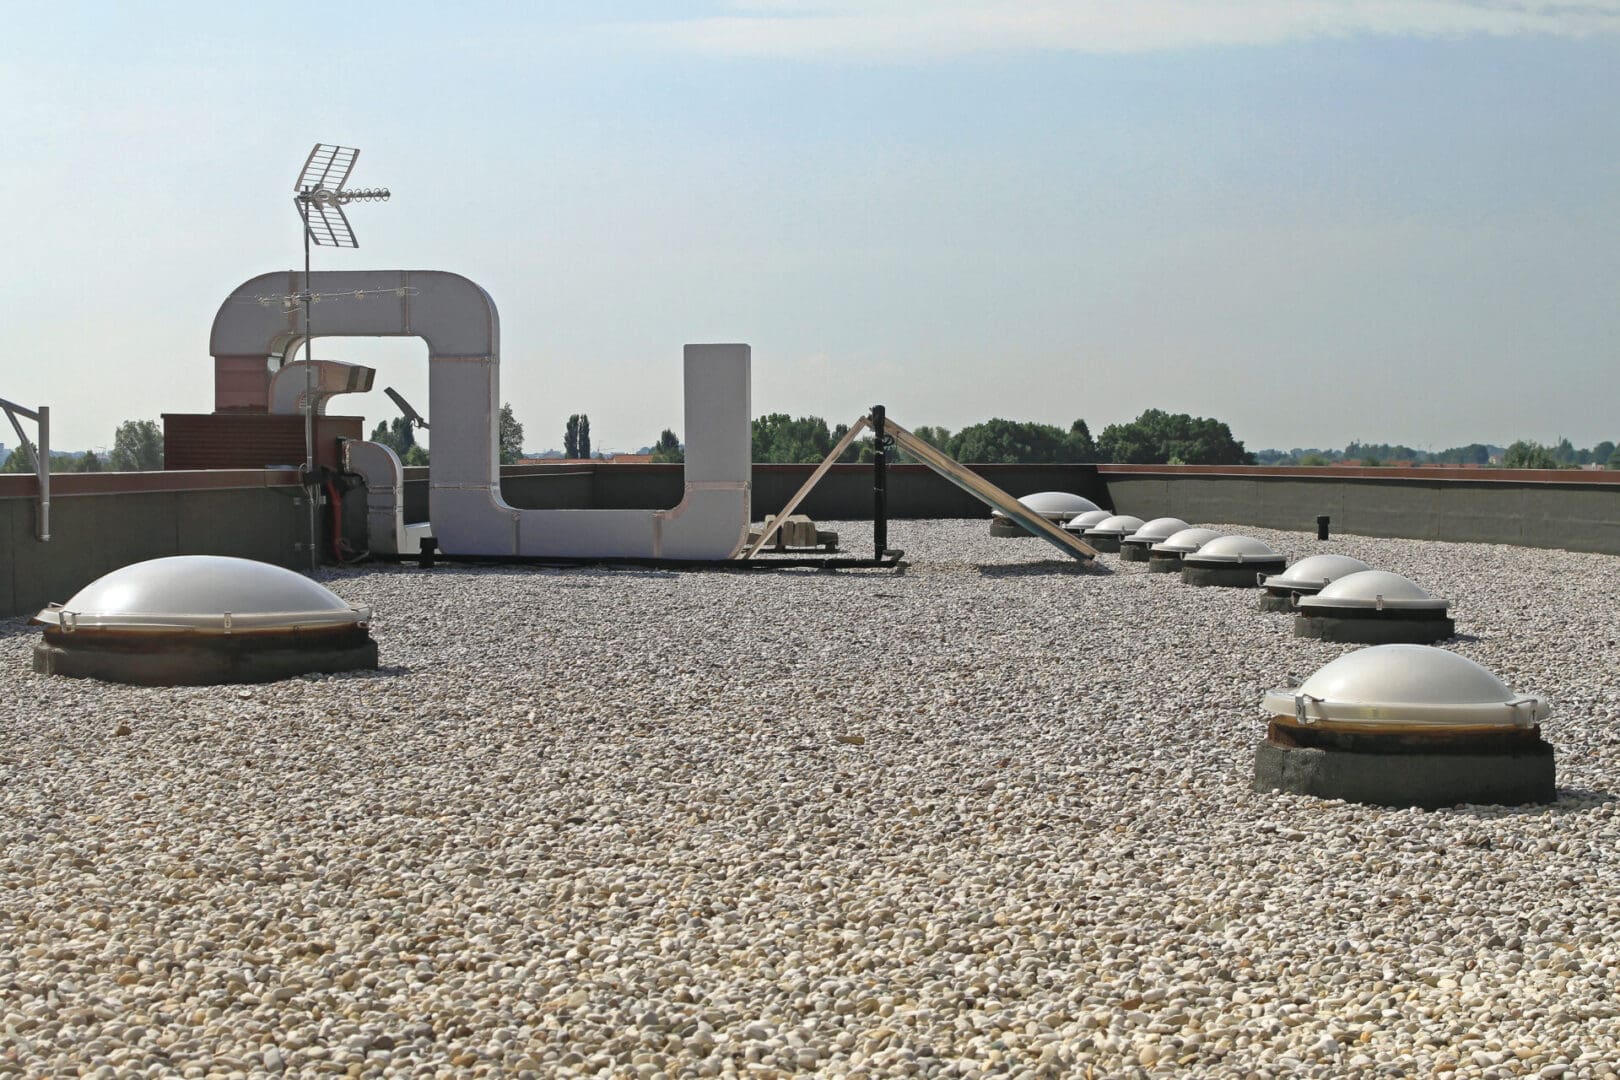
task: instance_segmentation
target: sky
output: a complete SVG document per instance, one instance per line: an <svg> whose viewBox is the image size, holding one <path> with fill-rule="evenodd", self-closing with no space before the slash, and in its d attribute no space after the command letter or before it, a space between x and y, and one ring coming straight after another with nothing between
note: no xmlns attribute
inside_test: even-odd
<svg viewBox="0 0 1620 1080"><path fill-rule="evenodd" d="M560 446L568 414L588 413L595 447L631 451L681 427L682 344L737 340L753 346L753 410L851 421L879 402L902 424L959 427L996 416L1102 429L1152 407L1223 419L1250 448L1341 447L1353 439L1435 449L1472 442L1620 440L1620 0L1073 0L1067 3L941 0L260 5L0 2L0 195L8 215L0 280L0 398L51 406L55 448L109 447L119 421L213 409L209 327L222 300L246 278L302 265L292 184L314 141L361 147L351 186L388 186L393 200L351 208L359 250L316 249L315 269L444 269L472 277L493 295L502 319L501 388L534 451ZM413 339L324 340L315 355L375 365L377 391L334 401L329 411L389 419L388 384L428 414L426 346Z"/></svg>

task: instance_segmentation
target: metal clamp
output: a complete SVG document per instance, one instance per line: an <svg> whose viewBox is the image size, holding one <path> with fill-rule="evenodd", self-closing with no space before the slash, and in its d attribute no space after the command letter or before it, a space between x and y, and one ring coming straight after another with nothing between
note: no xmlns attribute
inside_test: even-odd
<svg viewBox="0 0 1620 1080"><path fill-rule="evenodd" d="M1307 701L1319 705L1324 699L1301 692L1294 696L1295 704L1295 717L1297 722L1302 725L1310 725L1317 722L1307 714Z"/></svg>
<svg viewBox="0 0 1620 1080"><path fill-rule="evenodd" d="M1521 697L1509 701L1505 703L1513 715L1514 726L1527 728L1535 726L1535 716L1534 709L1538 699ZM1530 711L1527 717L1521 718L1520 710L1521 706L1530 706Z"/></svg>
<svg viewBox="0 0 1620 1080"><path fill-rule="evenodd" d="M58 624L63 633L68 634L75 632L77 628L77 616L75 612L65 610L61 610L58 615L59 620Z"/></svg>

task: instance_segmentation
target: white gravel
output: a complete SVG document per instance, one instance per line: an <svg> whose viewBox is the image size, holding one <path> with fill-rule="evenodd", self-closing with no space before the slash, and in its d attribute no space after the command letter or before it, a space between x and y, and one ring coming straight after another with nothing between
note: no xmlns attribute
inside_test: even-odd
<svg viewBox="0 0 1620 1080"><path fill-rule="evenodd" d="M1291 638L1290 615L1259 614L1254 590L1196 589L1109 556L1087 572L1036 540L992 540L984 521L893 522L890 542L909 551L905 571L689 573L593 569L364 569L327 575L333 589L374 607L383 671L250 687L140 689L31 674L35 629L0 622L0 1075L262 1075L266 1073L685 1076L789 1074L1103 1076L1613 1076L1620 1057L1619 558L1502 547L1243 530L1291 555L1342 551L1454 600L1458 649L1518 688L1551 696L1561 800L1552 807L1390 811L1249 790L1262 691L1313 671L1348 647ZM869 525L828 523L863 552Z"/></svg>

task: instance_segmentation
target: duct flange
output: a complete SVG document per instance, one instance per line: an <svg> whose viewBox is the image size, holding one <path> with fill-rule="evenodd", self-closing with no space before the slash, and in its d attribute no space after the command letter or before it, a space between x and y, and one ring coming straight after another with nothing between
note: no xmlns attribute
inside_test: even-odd
<svg viewBox="0 0 1620 1080"><path fill-rule="evenodd" d="M1454 635L1455 621L1448 616L1449 601L1433 596L1403 576L1384 571L1370 570L1355 572L1336 579L1314 595L1299 598L1294 628L1295 637L1360 644L1429 644Z"/></svg>
<svg viewBox="0 0 1620 1080"><path fill-rule="evenodd" d="M1139 562L1149 562L1152 547L1173 535L1189 528L1188 523L1176 517L1162 517L1147 521L1132 533L1121 538L1119 552L1122 561Z"/></svg>
<svg viewBox="0 0 1620 1080"><path fill-rule="evenodd" d="M1112 515L1087 528L1083 534L1085 541L1097 550L1106 553L1119 553L1121 540L1142 527L1145 523L1141 518L1128 515Z"/></svg>
<svg viewBox="0 0 1620 1080"><path fill-rule="evenodd" d="M1149 547L1148 572L1180 572L1183 556L1196 551L1206 543L1225 534L1217 530L1205 528L1188 528L1173 534L1165 540Z"/></svg>
<svg viewBox="0 0 1620 1080"><path fill-rule="evenodd" d="M1245 536L1226 535L1214 538L1192 553L1183 556L1180 569L1183 582L1191 585L1240 588L1257 588L1262 578L1270 573L1282 571L1286 558L1260 540Z"/></svg>
<svg viewBox="0 0 1620 1080"><path fill-rule="evenodd" d="M46 627L33 655L33 669L44 674L99 678L115 682L162 686L273 681L302 674L377 668L377 646L368 633L370 609L351 606L316 582L281 567L245 559L210 556L177 556L133 564L98 578L64 604L50 606L35 618Z"/></svg>
<svg viewBox="0 0 1620 1080"><path fill-rule="evenodd" d="M1019 497L1019 503L1050 521L1061 526L1078 515L1100 509L1093 501L1072 493L1056 491L1046 491ZM1007 538L1030 537L1035 535L997 509L992 513L991 536Z"/></svg>
<svg viewBox="0 0 1620 1080"><path fill-rule="evenodd" d="M1556 798L1553 749L1540 737L1540 724L1550 712L1544 697L1514 694L1489 671L1459 654L1426 646L1396 644L1363 649L1330 662L1299 687L1274 690L1262 698L1269 729L1256 751L1254 785L1256 791L1280 791L1385 806L1435 808L1465 803L1510 805L1549 802Z"/></svg>
<svg viewBox="0 0 1620 1080"><path fill-rule="evenodd" d="M1260 600L1260 610L1270 612L1290 612L1299 598L1316 594L1332 582L1349 574L1371 569L1364 561L1347 556L1334 554L1312 555L1291 565L1283 573L1267 577L1263 583L1264 593Z"/></svg>

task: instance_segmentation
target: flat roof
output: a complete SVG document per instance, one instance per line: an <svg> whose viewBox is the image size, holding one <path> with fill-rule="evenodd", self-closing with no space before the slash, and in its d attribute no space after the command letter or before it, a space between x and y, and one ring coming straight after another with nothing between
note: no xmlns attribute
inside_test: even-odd
<svg viewBox="0 0 1620 1080"><path fill-rule="evenodd" d="M1620 694L1615 683L1620 557L1495 546L1295 533L1207 523L1264 540L1293 559L1326 552L1355 556L1454 601L1458 636L1445 643L1521 690L1550 697L1560 799L1550 806L1391 810L1250 790L1263 694L1355 647L1291 637L1291 616L1257 611L1259 590L1196 588L1109 555L1087 568L1034 539L993 539L983 520L890 522L903 569L742 573L593 568L365 567L322 574L329 588L373 609L380 670L254 686L147 689L33 675L34 627L0 621L0 1055L33 1072L105 1063L137 1070L304 1068L679 1075L683 1069L958 1072L1046 1068L1051 1075L1121 1075L1140 1067L1194 1075L1478 1072L1620 1062L1614 1018L1620 955ZM852 552L869 550L866 522L824 522Z"/></svg>

